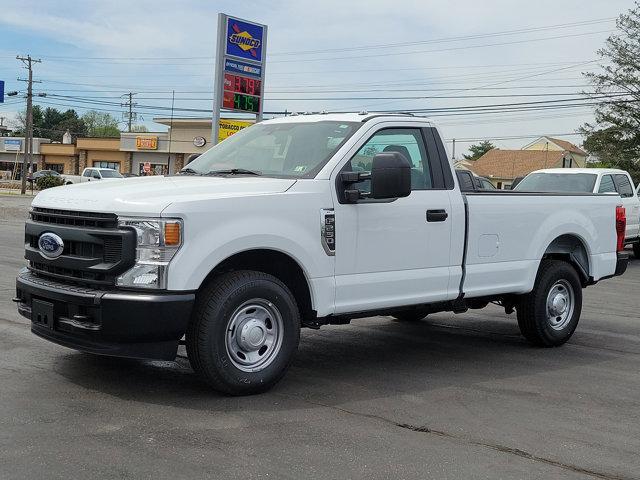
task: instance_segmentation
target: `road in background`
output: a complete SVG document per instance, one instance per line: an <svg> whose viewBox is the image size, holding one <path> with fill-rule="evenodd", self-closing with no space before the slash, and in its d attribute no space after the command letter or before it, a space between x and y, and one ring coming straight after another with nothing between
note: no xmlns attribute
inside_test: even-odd
<svg viewBox="0 0 640 480"><path fill-rule="evenodd" d="M255 397L227 398L207 389L193 373L184 357L175 362L143 362L92 356L51 344L32 335L26 320L16 314L13 302L15 272L23 265L23 225L31 198L0 197L0 412L0 479L48 478L138 478L161 479L192 478L488 478L639 478L640 462L640 262L632 262L626 274L586 289L582 320L570 343L558 349L531 348L519 335L515 319L496 306L460 315L443 313L414 324L397 322L385 316L356 320L349 326L329 326L317 331L303 330L299 352L289 373L273 391Z"/></svg>

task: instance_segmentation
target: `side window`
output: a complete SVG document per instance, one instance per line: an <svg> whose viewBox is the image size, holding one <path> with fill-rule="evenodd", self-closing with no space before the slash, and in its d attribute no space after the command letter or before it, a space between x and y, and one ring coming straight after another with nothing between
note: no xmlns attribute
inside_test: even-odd
<svg viewBox="0 0 640 480"><path fill-rule="evenodd" d="M615 184L611 175L604 175L601 180L600 186L598 192L599 193L600 193L616 192Z"/></svg>
<svg viewBox="0 0 640 480"><path fill-rule="evenodd" d="M633 197L633 188L627 176L623 174L616 174L615 179L618 189L620 196L624 198Z"/></svg>
<svg viewBox="0 0 640 480"><path fill-rule="evenodd" d="M83 174L84 177L91 177L93 172L93 170L91 169L86 169Z"/></svg>
<svg viewBox="0 0 640 480"><path fill-rule="evenodd" d="M398 152L405 156L411 165L411 178L412 190L423 190L432 188L432 179L430 166L420 129L406 128L395 128L381 130L373 135L359 150L344 167L344 171L349 171L370 172L374 155L384 152ZM363 191L368 191L370 185L369 181L358 182L355 187Z"/></svg>

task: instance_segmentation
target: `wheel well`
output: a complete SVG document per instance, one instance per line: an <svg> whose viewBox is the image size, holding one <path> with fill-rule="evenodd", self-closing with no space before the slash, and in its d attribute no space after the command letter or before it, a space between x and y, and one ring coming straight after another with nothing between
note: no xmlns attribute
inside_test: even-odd
<svg viewBox="0 0 640 480"><path fill-rule="evenodd" d="M563 260L572 264L576 269L584 285L588 284L590 279L589 258L587 250L581 239L574 235L566 234L558 237L548 246L542 258L553 258Z"/></svg>
<svg viewBox="0 0 640 480"><path fill-rule="evenodd" d="M203 285L220 274L236 270L250 270L263 272L274 276L284 283L293 294L299 307L302 320L315 319L316 313L312 308L311 295L307 280L301 267L296 261L286 254L278 251L266 249L257 249L237 253L223 261L211 271L203 283Z"/></svg>

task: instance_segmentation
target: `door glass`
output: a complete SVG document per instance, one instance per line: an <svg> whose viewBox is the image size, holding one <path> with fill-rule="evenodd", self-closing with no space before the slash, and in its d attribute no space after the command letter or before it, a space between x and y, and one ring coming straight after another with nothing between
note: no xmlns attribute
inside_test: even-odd
<svg viewBox="0 0 640 480"><path fill-rule="evenodd" d="M376 154L384 152L397 152L402 154L409 162L411 166L411 184L412 190L423 190L432 188L432 180L429 162L420 130L411 128L401 129L384 129L373 135L360 149L345 166L344 171L370 172L373 158ZM370 191L370 181L366 180L355 184L355 188L364 191Z"/></svg>
<svg viewBox="0 0 640 480"><path fill-rule="evenodd" d="M614 176L618 187L618 191L621 197L624 198L633 197L633 189L631 184L627 176L622 174L618 174Z"/></svg>
<svg viewBox="0 0 640 480"><path fill-rule="evenodd" d="M614 185L613 179L611 175L604 175L601 180L600 186L598 192L601 193L616 192L615 183Z"/></svg>
<svg viewBox="0 0 640 480"><path fill-rule="evenodd" d="M85 171L83 175L85 177L90 177L92 176L92 172L94 172L90 169L89 169L85 170Z"/></svg>

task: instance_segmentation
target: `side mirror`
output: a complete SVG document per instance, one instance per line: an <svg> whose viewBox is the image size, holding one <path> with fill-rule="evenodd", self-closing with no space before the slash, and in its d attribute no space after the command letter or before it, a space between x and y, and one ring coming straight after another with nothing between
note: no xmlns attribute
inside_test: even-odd
<svg viewBox="0 0 640 480"><path fill-rule="evenodd" d="M92 178L99 180L101 179L100 175L98 174L94 174Z"/></svg>
<svg viewBox="0 0 640 480"><path fill-rule="evenodd" d="M411 166L407 158L402 154L398 152L383 152L375 155L372 161L371 174L371 187L370 198L377 199L385 199L403 197L409 196L411 192Z"/></svg>

